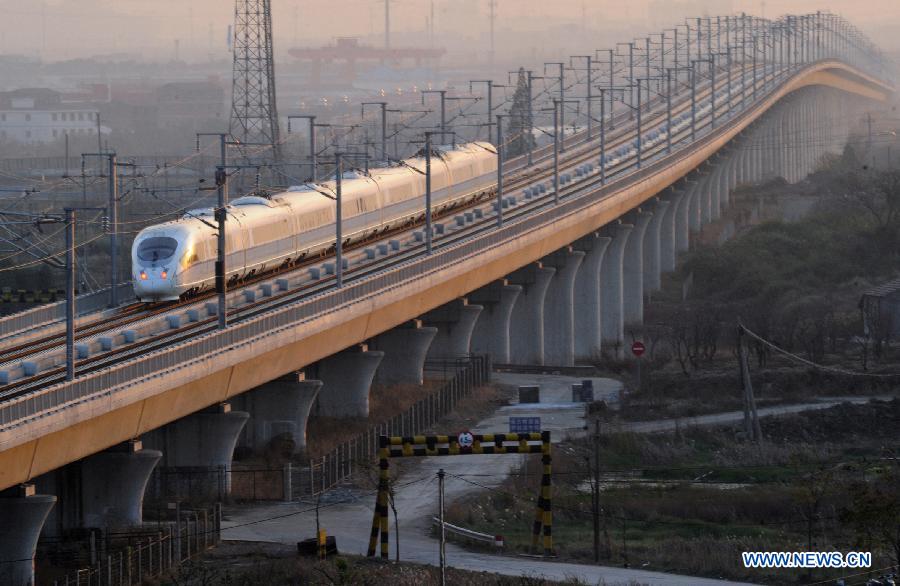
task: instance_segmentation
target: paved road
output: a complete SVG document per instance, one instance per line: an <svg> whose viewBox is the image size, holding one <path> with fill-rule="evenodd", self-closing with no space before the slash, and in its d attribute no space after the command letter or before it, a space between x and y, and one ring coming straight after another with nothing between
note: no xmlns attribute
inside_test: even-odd
<svg viewBox="0 0 900 586"><path fill-rule="evenodd" d="M696 426L715 425L743 421L743 411L732 411L705 415L695 417L624 423L610 427L609 430L620 431L630 431L638 433L646 433L672 431L681 428ZM845 397L824 397L812 402L797 404L771 406L757 409L759 417L774 415L781 415L829 408L845 402L857 404L867 403L874 398L885 400L889 400L894 397L888 396L871 397L863 396L849 396Z"/></svg>
<svg viewBox="0 0 900 586"><path fill-rule="evenodd" d="M416 460L398 480L399 487L396 498L400 529L401 559L430 564L438 564L437 542L429 537L430 520L436 513L438 497L437 470L442 467L448 474L445 484L445 497L450 503L469 493L483 489L456 476L463 475L466 479L487 487L497 486L527 455L455 456ZM530 575L559 580L576 577L587 583L673 585L721 585L727 582L632 569L552 562L524 557L494 555L469 551L449 543L447 550L449 564L458 568L479 571L487 570L508 575ZM571 384L581 379L554 375L526 375L503 373L496 375L497 382L510 385L540 384L542 403L534 405L512 403L499 409L475 428L475 432L506 432L509 415L541 416L543 428L553 431L555 442L570 433L580 433L584 425L584 405L571 403ZM315 524L315 509L309 502L228 508L223 526L225 539L290 543L313 536ZM336 490L330 493L320 508L320 523L337 541L341 551L365 555L371 525L374 496L373 492ZM596 397L616 402L622 384L608 379L593 379ZM394 522L391 514L391 555L394 555Z"/></svg>
<svg viewBox="0 0 900 586"><path fill-rule="evenodd" d="M438 564L437 543L429 537L430 520L436 513L438 490L436 475L439 468L446 470L445 496L449 503L482 488L471 482L490 488L500 484L505 477L519 466L524 454L455 456L416 460L397 481L400 486L396 498L400 528L401 558L409 561ZM555 562L523 557L502 556L470 551L448 544L448 563L454 567L479 571L487 570L508 575L531 575L560 580L576 576L587 583L671 585L683 586L735 584L730 582L631 569ZM584 405L571 403L571 384L581 379L555 375L529 375L503 373L496 375L497 382L510 385L540 384L541 404L512 404L500 408L476 427L474 432L497 432L506 430L509 416L541 416L543 428L553 431L555 442L565 436L584 433ZM242 507L230 507L226 512L224 538L234 540L291 543L314 536L315 514L311 502ZM335 490L327 495L320 506L320 522L330 535L336 536L340 551L358 554L366 552L374 502L374 492ZM674 430L678 426L722 424L741 420L743 413L738 411L677 420L673 419L624 424L622 428L642 433ZM827 408L845 401L865 403L869 397L832 397L808 404L776 406L759 409L760 416ZM596 398L616 403L621 384L610 379L594 379ZM393 558L395 533L391 514L391 554Z"/></svg>

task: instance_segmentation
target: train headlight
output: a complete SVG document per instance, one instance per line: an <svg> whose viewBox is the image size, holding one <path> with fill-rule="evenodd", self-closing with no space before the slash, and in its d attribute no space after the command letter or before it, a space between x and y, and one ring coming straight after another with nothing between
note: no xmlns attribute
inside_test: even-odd
<svg viewBox="0 0 900 586"><path fill-rule="evenodd" d="M140 279L143 280L147 280L147 274L146 272L142 270L140 273Z"/></svg>
<svg viewBox="0 0 900 586"><path fill-rule="evenodd" d="M163 270L160 275L162 279L167 279L168 274L166 270Z"/></svg>

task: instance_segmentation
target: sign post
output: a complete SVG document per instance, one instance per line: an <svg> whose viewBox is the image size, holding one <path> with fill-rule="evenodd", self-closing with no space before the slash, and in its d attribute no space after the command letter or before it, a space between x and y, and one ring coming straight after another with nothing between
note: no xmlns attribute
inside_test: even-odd
<svg viewBox="0 0 900 586"><path fill-rule="evenodd" d="M637 380L636 387L639 392L641 388L641 356L645 353L646 349L645 345L640 341L634 341L631 347L631 350L633 354L637 359L636 369L637 373Z"/></svg>

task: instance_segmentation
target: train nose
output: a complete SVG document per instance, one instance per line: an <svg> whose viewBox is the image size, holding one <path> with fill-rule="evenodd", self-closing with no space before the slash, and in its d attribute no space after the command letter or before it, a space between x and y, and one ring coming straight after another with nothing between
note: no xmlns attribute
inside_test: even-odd
<svg viewBox="0 0 900 586"><path fill-rule="evenodd" d="M168 269L152 268L142 268L133 275L133 285L137 296L144 301L152 301L177 299L178 295L175 284L175 277Z"/></svg>

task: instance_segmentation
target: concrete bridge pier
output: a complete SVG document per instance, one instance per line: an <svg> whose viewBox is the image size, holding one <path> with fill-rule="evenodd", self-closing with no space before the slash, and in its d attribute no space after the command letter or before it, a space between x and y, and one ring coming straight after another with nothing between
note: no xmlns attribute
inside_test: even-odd
<svg viewBox="0 0 900 586"><path fill-rule="evenodd" d="M688 214L688 223L690 232L699 232L702 226L701 215L703 192L707 187L707 182L709 179L709 172L699 169L692 176L691 188L688 194L689 203Z"/></svg>
<svg viewBox="0 0 900 586"><path fill-rule="evenodd" d="M750 149L747 148L750 142L750 129L747 129L738 135L737 147L732 155L738 157L738 162L735 175L735 183L739 185L750 182Z"/></svg>
<svg viewBox="0 0 900 586"><path fill-rule="evenodd" d="M545 267L540 262L530 264L515 271L508 276L509 282L521 286L522 290L513 308L510 320L510 363L517 364L544 365L544 319L545 297L551 281L556 271L554 267Z"/></svg>
<svg viewBox="0 0 900 586"><path fill-rule="evenodd" d="M792 100L790 104L789 115L789 131L788 129L789 138L787 147L788 152L790 183L795 183L799 181L801 176L800 169L799 134L801 130L800 127L799 114L796 100Z"/></svg>
<svg viewBox="0 0 900 586"><path fill-rule="evenodd" d="M788 109L787 103L778 111L779 123L775 131L773 138L773 158L777 176L789 181L789 167L787 158L789 153L788 146L788 130L787 126L789 122Z"/></svg>
<svg viewBox="0 0 900 586"><path fill-rule="evenodd" d="M800 106L799 118L800 120L800 143L803 145L800 150L800 173L802 179L810 172L812 165L816 148L813 139L812 121L810 116L811 98L808 94L803 97Z"/></svg>
<svg viewBox="0 0 900 586"><path fill-rule="evenodd" d="M727 209L730 203L732 190L740 183L739 174L743 162L744 148L739 147L735 150L730 152L722 167L719 182L719 188L717 191L717 200L713 203L717 211L714 219L719 219L723 209Z"/></svg>
<svg viewBox="0 0 900 586"><path fill-rule="evenodd" d="M371 345L373 349L384 352L384 356L376 372L375 382L384 385L413 384L422 385L424 381L424 366L428 351L438 333L438 327L424 327L419 319L409 321L377 336L373 339Z"/></svg>
<svg viewBox="0 0 900 586"><path fill-rule="evenodd" d="M724 155L719 152L705 162L702 168L705 172L703 185L698 202L699 206L700 224L698 228L709 223L712 219L713 200L715 199L718 185L718 180L721 169L725 160Z"/></svg>
<svg viewBox="0 0 900 586"><path fill-rule="evenodd" d="M747 182L753 184L759 182L759 141L761 126L762 122L757 122L750 130L749 136L744 148L747 158Z"/></svg>
<svg viewBox="0 0 900 586"><path fill-rule="evenodd" d="M755 183L761 183L767 179L766 158L768 145L767 142L772 124L771 114L767 114L756 129L754 146L756 169L754 179Z"/></svg>
<svg viewBox="0 0 900 586"><path fill-rule="evenodd" d="M472 336L471 347L473 354L490 354L493 362L504 364L510 363L510 323L513 309L523 289L521 285L511 285L506 278L493 282L475 291L468 296L470 301L484 308L477 320Z"/></svg>
<svg viewBox="0 0 900 586"><path fill-rule="evenodd" d="M677 260L677 241L676 234L677 216L681 202L684 198L684 191L673 188L668 190L664 196L663 200L668 202L665 211L663 219L660 225L660 269L661 273L669 273L675 271Z"/></svg>
<svg viewBox="0 0 900 586"><path fill-rule="evenodd" d="M781 119L781 117L777 109L768 116L768 120L764 130L763 147L763 176L764 180L770 180L776 178L779 174L777 163L775 159L776 137Z"/></svg>
<svg viewBox="0 0 900 586"><path fill-rule="evenodd" d="M785 178L791 183L796 182L796 157L795 148L796 128L795 123L796 119L794 105L789 100L786 115L786 126L783 133L785 139L783 144L785 165Z"/></svg>
<svg viewBox="0 0 900 586"><path fill-rule="evenodd" d="M693 181L685 180L676 191L681 193L675 212L674 224L675 236L675 257L679 253L688 251L690 247L690 234L691 230L690 221L690 210L694 185Z"/></svg>
<svg viewBox="0 0 900 586"><path fill-rule="evenodd" d="M293 446L292 453L302 453L306 450L307 424L311 408L323 385L321 380L306 380L304 372L293 372L273 380L241 395L244 409L250 413L250 418L244 430L249 444L255 453L263 453L272 447L273 440L290 438Z"/></svg>
<svg viewBox="0 0 900 586"><path fill-rule="evenodd" d="M765 134L765 128L768 124L768 120L763 120L755 128L751 145L752 154L753 154L752 180L755 185L762 181L764 176L763 165L763 138Z"/></svg>
<svg viewBox="0 0 900 586"><path fill-rule="evenodd" d="M752 126L748 131L745 138L742 142L741 146L742 164L738 184L753 184L755 181L755 149L753 148L755 140L756 126Z"/></svg>
<svg viewBox="0 0 900 586"><path fill-rule="evenodd" d="M602 322L601 281L602 266L611 238L606 236L601 236L599 232L594 232L576 241L573 245L577 250L583 251L585 255L575 280L574 297L575 314L574 327L575 361L579 363L590 363L600 359L602 345L601 326Z"/></svg>
<svg viewBox="0 0 900 586"><path fill-rule="evenodd" d="M251 416L248 412L232 411L230 403L221 403L207 409L187 416L145 435L144 442L163 453L163 465L173 470L164 474L163 480L167 485L167 493L210 499L219 499L231 493L231 466L233 454L239 435Z"/></svg>
<svg viewBox="0 0 900 586"><path fill-rule="evenodd" d="M626 244L623 269L623 314L625 326L639 326L643 324L644 290L643 247L644 237L648 226L654 214L638 208L627 215L629 223L633 224L634 228Z"/></svg>
<svg viewBox="0 0 900 586"><path fill-rule="evenodd" d="M46 518L57 500L55 496L35 494L34 485L26 484L0 491L0 561L0 584L11 586L30 586L34 584L34 558L36 545Z"/></svg>
<svg viewBox="0 0 900 586"><path fill-rule="evenodd" d="M82 526L113 530L139 526L143 523L142 507L145 490L151 473L164 454L157 450L143 449L141 440L132 440L86 458L81 463L81 488Z"/></svg>
<svg viewBox="0 0 900 586"><path fill-rule="evenodd" d="M803 143L804 131L803 126L802 103L802 99L798 98L795 102L792 112L792 146L791 150L793 166L793 176L792 183L797 183L803 178L804 158L804 154L803 150L807 146Z"/></svg>
<svg viewBox="0 0 900 586"><path fill-rule="evenodd" d="M470 353L472 336L476 323L483 309L481 305L470 304L467 298L458 298L425 314L422 318L423 323L429 326L437 327L438 331L428 351L428 359L455 359L467 357Z"/></svg>
<svg viewBox="0 0 900 586"><path fill-rule="evenodd" d="M543 265L557 269L551 281L545 298L544 317L545 364L564 366L574 366L575 344L574 323L575 319L574 296L575 281L585 255L584 251L576 250L571 246L567 246L541 259Z"/></svg>
<svg viewBox="0 0 900 586"><path fill-rule="evenodd" d="M601 266L601 324L602 348L604 353L608 353L615 358L622 358L624 354L624 346L623 268L626 246L634 229L634 225L622 223L620 221L604 226L602 233L609 236L611 240Z"/></svg>
<svg viewBox="0 0 900 586"><path fill-rule="evenodd" d="M743 177L746 152L746 140L728 152L721 171L720 180L720 186L717 194L718 198L714 205L716 209L715 219L719 219L723 210L727 209L730 204L732 191L739 185L745 181Z"/></svg>
<svg viewBox="0 0 900 586"><path fill-rule="evenodd" d="M708 188L705 192L708 194L707 205L707 209L703 210L706 215L703 219L704 224L717 220L720 216L720 212L723 198L723 191L727 189L727 183L725 177L729 166L734 155L729 149L717 157L715 166L711 173L708 183Z"/></svg>
<svg viewBox="0 0 900 586"><path fill-rule="evenodd" d="M652 217L645 233L643 245L643 281L645 294L661 290L661 259L662 251L661 236L663 224L668 216L667 211L670 206L670 202L656 197L655 203L652 207Z"/></svg>
<svg viewBox="0 0 900 586"><path fill-rule="evenodd" d="M360 344L328 357L317 363L315 370L317 379L321 380L323 384L318 394L316 414L327 417L340 418L351 417L366 418L369 414L369 397L372 383L377 369L384 357L384 351L369 351L367 344Z"/></svg>

